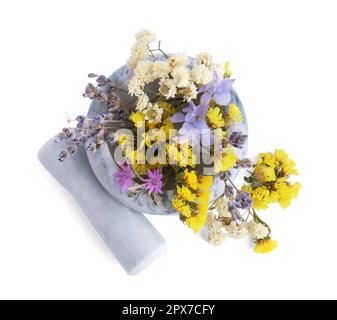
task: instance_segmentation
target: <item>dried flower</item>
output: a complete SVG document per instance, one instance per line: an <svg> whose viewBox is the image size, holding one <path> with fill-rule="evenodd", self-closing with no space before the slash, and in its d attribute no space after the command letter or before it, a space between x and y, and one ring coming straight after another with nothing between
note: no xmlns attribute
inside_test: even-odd
<svg viewBox="0 0 337 320"><path fill-rule="evenodd" d="M235 222L236 221L232 221L229 225L225 225L225 228L228 233L229 236L236 239L243 238L247 236L248 232L244 224Z"/></svg>
<svg viewBox="0 0 337 320"><path fill-rule="evenodd" d="M212 81L213 77L212 73L208 67L206 65L202 64L198 64L194 66L193 67L191 73L191 78L195 83L205 85Z"/></svg>
<svg viewBox="0 0 337 320"><path fill-rule="evenodd" d="M234 168L250 168L252 167L252 163L250 159L246 158L244 159L238 160L236 163L236 167Z"/></svg>
<svg viewBox="0 0 337 320"><path fill-rule="evenodd" d="M236 132L236 131L232 133L229 138L229 142L233 147L237 148L242 149L245 144L247 140L248 136L247 134L243 134L240 132Z"/></svg>
<svg viewBox="0 0 337 320"><path fill-rule="evenodd" d="M177 87L181 88L189 86L190 76L188 69L182 66L178 66L171 72L172 78L173 76L173 81Z"/></svg>
<svg viewBox="0 0 337 320"><path fill-rule="evenodd" d="M277 241L271 239L271 238L267 238L262 240L257 240L254 248L254 252L256 253L263 254L268 253L272 251L276 248L277 248Z"/></svg>
<svg viewBox="0 0 337 320"><path fill-rule="evenodd" d="M196 99L198 94L197 87L196 88L195 84L191 83L191 84L184 88L179 90L179 92L182 96L183 94L184 101L190 102L192 99Z"/></svg>
<svg viewBox="0 0 337 320"><path fill-rule="evenodd" d="M69 153L67 149L65 149L61 151L58 157L58 161L63 162L64 162L64 160L68 157Z"/></svg>
<svg viewBox="0 0 337 320"><path fill-rule="evenodd" d="M226 237L226 236L222 229L223 229L223 223L217 219L217 217L213 214L209 214L207 218L206 226L207 232L207 239L210 244L215 245L220 245L225 241Z"/></svg>
<svg viewBox="0 0 337 320"><path fill-rule="evenodd" d="M158 194L162 193L162 189L163 185L162 179L163 177L158 168L153 170L147 170L148 178L144 180L146 181L145 185L145 189L148 190L149 194L155 193L153 194Z"/></svg>
<svg viewBox="0 0 337 320"><path fill-rule="evenodd" d="M84 91L83 96L89 98L89 99L93 99L97 98L99 92L93 84L89 83L89 85L88 83L85 89L85 93Z"/></svg>
<svg viewBox="0 0 337 320"><path fill-rule="evenodd" d="M145 113L145 120L149 120L148 121L153 123L160 122L163 113L163 109L162 109L157 105L159 104L150 104Z"/></svg>
<svg viewBox="0 0 337 320"><path fill-rule="evenodd" d="M119 167L119 171L113 174L113 176L117 179L117 183L121 189L121 190L126 191L133 185L133 182L134 174L129 164L125 164Z"/></svg>
<svg viewBox="0 0 337 320"><path fill-rule="evenodd" d="M67 146L67 151L68 151L70 155L74 155L78 150L79 149L79 145L77 144L74 144L70 145L68 148Z"/></svg>
<svg viewBox="0 0 337 320"><path fill-rule="evenodd" d="M270 233L270 229L265 225L261 223L256 223L255 221L251 221L246 225L249 232L254 238L260 240L268 237Z"/></svg>
<svg viewBox="0 0 337 320"><path fill-rule="evenodd" d="M228 198L230 198L235 194L233 186L226 184L225 187L225 196Z"/></svg>
<svg viewBox="0 0 337 320"><path fill-rule="evenodd" d="M168 78L163 78L160 82L160 86L159 91L161 95L168 99L171 98L175 97L177 90L176 86L173 80Z"/></svg>
<svg viewBox="0 0 337 320"><path fill-rule="evenodd" d="M239 191L236 196L235 199L235 204L237 207L238 208L243 209L247 209L251 207L252 205L252 201L251 197L249 193L245 191Z"/></svg>
<svg viewBox="0 0 337 320"><path fill-rule="evenodd" d="M212 56L209 53L203 52L196 56L196 60L198 64L202 64L210 68L213 66L213 60Z"/></svg>
<svg viewBox="0 0 337 320"><path fill-rule="evenodd" d="M188 59L186 54L181 53L177 53L179 54L172 55L167 61L169 67L171 71L177 67L185 67L187 63Z"/></svg>

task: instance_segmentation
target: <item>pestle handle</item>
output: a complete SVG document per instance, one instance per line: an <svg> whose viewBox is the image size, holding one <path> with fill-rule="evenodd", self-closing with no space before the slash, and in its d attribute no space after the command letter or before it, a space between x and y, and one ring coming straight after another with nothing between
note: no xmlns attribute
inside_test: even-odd
<svg viewBox="0 0 337 320"><path fill-rule="evenodd" d="M116 258L128 274L135 275L144 269L162 254L167 248L165 240L143 214L134 211L124 206L109 195L100 184L94 174L89 164L86 152L82 145L79 151L61 164L57 159L59 152L66 144L62 142L58 144L54 143L54 139L52 139L41 148L38 155L39 160L46 168L73 196L78 202L83 211Z"/></svg>

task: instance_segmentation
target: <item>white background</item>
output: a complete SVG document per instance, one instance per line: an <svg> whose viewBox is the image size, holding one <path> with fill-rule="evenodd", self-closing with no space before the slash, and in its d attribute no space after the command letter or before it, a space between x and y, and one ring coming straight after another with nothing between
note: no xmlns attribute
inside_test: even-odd
<svg viewBox="0 0 337 320"><path fill-rule="evenodd" d="M337 224L336 193L336 94L337 54L336 37L337 25L335 1L214 1L210 0L196 1L99 1L19 1L11 0L0 3L0 43L1 137L0 278L0 298L86 298L91 299L153 298L184 299L291 298L337 298L336 228ZM268 255L254 255L245 240L229 240L220 248L211 247L194 235L174 217L148 217L168 241L169 251L137 277L127 276L95 232L72 197L55 181L39 163L36 156L40 146L66 125L66 114L73 116L86 112L89 102L81 97L89 72L109 74L126 61L136 32L143 27L156 31L167 52L181 51L193 55L207 50L219 61L230 60L236 81L235 86L246 108L250 134L249 155L284 147L298 165L302 187L299 198L285 211L276 206L262 215L272 226L274 238L279 241L279 249Z"/></svg>

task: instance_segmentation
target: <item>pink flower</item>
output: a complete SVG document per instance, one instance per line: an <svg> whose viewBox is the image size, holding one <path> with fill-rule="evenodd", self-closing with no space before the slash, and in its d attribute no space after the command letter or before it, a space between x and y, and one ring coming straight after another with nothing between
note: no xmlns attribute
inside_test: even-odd
<svg viewBox="0 0 337 320"><path fill-rule="evenodd" d="M145 190L146 188L149 192L149 194L155 193L153 194L158 194L162 193L162 188L163 184L162 179L163 177L158 168L153 170L147 170L148 178L144 180L146 181L145 186Z"/></svg>
<svg viewBox="0 0 337 320"><path fill-rule="evenodd" d="M123 191L128 191L128 190L133 184L133 179L134 175L133 172L131 168L128 164L123 164L125 165L120 166L119 171L113 174L113 175L117 180L117 182L120 187Z"/></svg>

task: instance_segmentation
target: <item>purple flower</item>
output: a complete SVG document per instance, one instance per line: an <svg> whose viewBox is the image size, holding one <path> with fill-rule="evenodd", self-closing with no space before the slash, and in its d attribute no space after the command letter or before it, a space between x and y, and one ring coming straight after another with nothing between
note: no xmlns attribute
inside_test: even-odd
<svg viewBox="0 0 337 320"><path fill-rule="evenodd" d="M185 137L195 143L195 142L199 143L201 137L204 145L213 144L214 139L213 134L206 122L206 116L209 108L209 104L201 104L197 106L191 101L188 107L182 110L184 112L179 112L171 117L171 121L174 123L184 122L179 132L183 138Z"/></svg>
<svg viewBox="0 0 337 320"><path fill-rule="evenodd" d="M210 102L212 98L213 97L215 101L218 105L224 106L229 104L231 100L231 93L232 87L234 80L232 79L226 78L219 81L219 79L216 73L215 73L212 81L208 84L203 86L199 91L199 93L204 93L201 97L201 104L204 104L209 105Z"/></svg>
<svg viewBox="0 0 337 320"><path fill-rule="evenodd" d="M233 147L237 148L242 149L247 140L248 136L249 135L243 134L240 132L235 131L235 132L232 133L229 138L229 142Z"/></svg>
<svg viewBox="0 0 337 320"><path fill-rule="evenodd" d="M128 190L133 184L133 179L134 175L132 170L130 166L127 164L125 164L119 167L119 171L113 174L113 175L117 180L117 182L120 187L123 191L128 191Z"/></svg>
<svg viewBox="0 0 337 320"><path fill-rule="evenodd" d="M162 179L163 177L158 168L153 170L147 170L148 178L144 180L146 181L145 186L145 190L146 188L149 192L149 194L155 193L153 194L158 194L162 193L162 188L163 184Z"/></svg>
<svg viewBox="0 0 337 320"><path fill-rule="evenodd" d="M252 200L249 193L245 191L239 191L236 196L235 201L236 201L235 204L237 208L242 209L248 209L252 204Z"/></svg>

